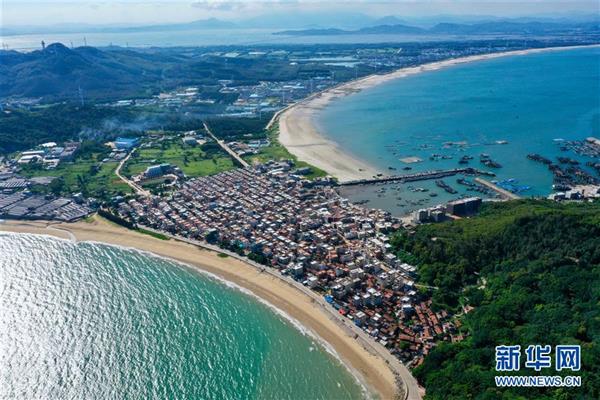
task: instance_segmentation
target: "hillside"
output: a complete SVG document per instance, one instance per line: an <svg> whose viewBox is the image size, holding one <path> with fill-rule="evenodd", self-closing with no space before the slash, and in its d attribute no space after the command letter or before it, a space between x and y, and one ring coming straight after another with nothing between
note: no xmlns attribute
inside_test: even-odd
<svg viewBox="0 0 600 400"><path fill-rule="evenodd" d="M254 85L261 81L280 81L330 75L333 70L339 79L348 79L356 73L342 66L334 66L319 62L305 62L300 65L292 64L283 56L255 57L248 53L239 57L226 57L221 55L231 50L227 45L203 48L156 48L131 50L117 47L101 48L85 47L69 48L59 43L54 43L42 50L26 53L11 51L0 51L0 99L15 98L41 98L43 102L62 100L80 101L80 89L84 100L92 102L147 97L181 86L199 86L219 102L225 96L219 93L220 79L235 81L235 85ZM365 73L372 72L372 68L362 68Z"/></svg>
<svg viewBox="0 0 600 400"><path fill-rule="evenodd" d="M420 281L439 288L433 291L434 303L439 307L459 310L467 304L475 308L461 319L468 339L458 343L441 344L430 353L423 364L415 370L415 375L427 390L427 399L511 399L520 397L542 399L600 399L600 258L600 204L561 204L544 201L517 201L508 203L487 205L481 215L475 218L435 225L422 226L413 234L400 234L393 239L399 255L419 263ZM581 375L583 384L580 388L536 389L496 388L493 376L500 375L494 371L494 347L501 345L520 345L523 350L530 344L554 345L563 344L578 344L582 346L582 369L579 373L542 370L541 375ZM520 375L540 374L531 369L521 368Z"/></svg>
<svg viewBox="0 0 600 400"><path fill-rule="evenodd" d="M177 61L177 57L131 51L124 49L104 51L91 47L81 47L70 49L59 43L48 45L44 50L25 53L10 51L0 51L0 92L3 97L17 96L22 97L64 98L78 99L80 87L85 97L96 98L116 98L124 93L130 96L136 94L143 95L153 88L166 70Z"/></svg>

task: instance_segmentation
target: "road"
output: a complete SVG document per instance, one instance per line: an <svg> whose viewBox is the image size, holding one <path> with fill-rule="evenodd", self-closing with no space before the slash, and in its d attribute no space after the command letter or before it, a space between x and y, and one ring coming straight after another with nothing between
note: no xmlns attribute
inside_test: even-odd
<svg viewBox="0 0 600 400"><path fill-rule="evenodd" d="M286 111L294 106L295 106L299 103L293 103L281 109L276 112L275 113L265 127L265 131L266 129L267 131L272 128L272 127L278 120L281 115L282 114ZM309 97L312 98L312 96Z"/></svg>
<svg viewBox="0 0 600 400"><path fill-rule="evenodd" d="M133 189L139 195L146 196L150 196L151 194L139 185L123 176L120 172L123 166L129 159L133 153L136 149L134 148L118 165L114 173L123 181Z"/></svg>
<svg viewBox="0 0 600 400"><path fill-rule="evenodd" d="M384 346L377 342L365 332L336 311L332 306L325 301L323 297L288 276L283 275L276 271L255 262L234 252L222 249L220 247L203 242L174 235L147 227L143 226L144 229L165 235L173 239L191 244L205 249L211 251L226 254L231 257L239 260L255 268L262 273L267 273L275 278L300 291L310 298L323 309L326 315L339 326L344 329L349 336L354 337L370 353L383 359L392 370L399 382L404 393L402 397L405 400L421 400L420 388L417 381L412 375L409 369L387 350Z"/></svg>
<svg viewBox="0 0 600 400"><path fill-rule="evenodd" d="M214 140L233 158L241 165L245 168L249 167L250 165L244 160L234 151L222 140L219 140L211 131L205 122L203 122L203 125L205 130L208 134Z"/></svg>
<svg viewBox="0 0 600 400"><path fill-rule="evenodd" d="M501 188L494 184L484 179L479 178L475 178L474 181L491 189L495 191L501 195L504 198L508 200L514 200L519 199L521 198L517 195L511 192Z"/></svg>

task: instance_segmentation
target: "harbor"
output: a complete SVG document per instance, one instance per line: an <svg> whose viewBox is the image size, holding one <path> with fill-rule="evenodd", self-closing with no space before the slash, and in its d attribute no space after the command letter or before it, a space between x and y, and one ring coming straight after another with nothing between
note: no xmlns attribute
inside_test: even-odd
<svg viewBox="0 0 600 400"><path fill-rule="evenodd" d="M459 174L495 176L493 173L476 169L474 168L468 167L466 168L459 168L444 170L438 170L414 173L414 174L397 175L385 176L381 175L370 179L362 179L343 182L339 183L340 186L346 186L365 185L396 182L402 183L436 179L452 176Z"/></svg>
<svg viewBox="0 0 600 400"><path fill-rule="evenodd" d="M576 185L594 184L600 177L600 165L597 134L589 128L594 126L593 113L598 107L598 97L588 77L595 74L597 63L590 64L585 61L597 53L598 49L581 49L469 64L428 74L416 74L356 93L333 102L319 112L314 121L325 138L339 144L341 149L355 155L379 170L384 175L361 177L339 186L342 193L353 201L388 210L396 215L406 215L416 209L437 206L462 197L479 196L485 198L512 197L546 197L556 189L572 188ZM535 70L543 67L544 73L529 74L520 80L497 81L492 78L513 68ZM451 171L471 167L495 174L481 177L504 191L499 191L459 172L447 172L437 175L437 171ZM561 98L573 99L566 104L545 102L543 94L548 87L544 76L551 76L558 83L555 89ZM453 194L433 182L441 179L459 193ZM446 96L449 88L458 95L449 103ZM411 191L406 182L427 191ZM530 96L518 96L524 89L524 84ZM476 108L471 101L474 97L481 99ZM541 100L533 104L530 100L532 96ZM572 80L575 70L580 79ZM501 119L491 117L499 114L505 116ZM376 192L383 187L387 188L385 192ZM430 110L442 110L432 114Z"/></svg>

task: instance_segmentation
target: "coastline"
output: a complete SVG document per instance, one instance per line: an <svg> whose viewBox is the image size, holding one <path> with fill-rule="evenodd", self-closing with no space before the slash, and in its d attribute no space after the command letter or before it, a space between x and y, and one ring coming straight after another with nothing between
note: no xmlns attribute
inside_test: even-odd
<svg viewBox="0 0 600 400"><path fill-rule="evenodd" d="M94 242L136 249L183 263L203 273L207 273L249 292L263 302L297 322L310 333L322 341L326 348L330 347L346 367L370 393L374 393L383 399L405 398L388 361L378 356L353 336L348 328L330 316L323 307L312 297L282 280L268 273L263 273L249 264L233 257L219 257L218 253L178 240L163 240L123 228L95 216L91 222L61 223L48 223L44 221L19 221L7 220L0 224L0 232L43 234L74 242ZM414 386L410 398L421 398L414 389L417 381L409 383Z"/></svg>
<svg viewBox="0 0 600 400"><path fill-rule="evenodd" d="M510 51L463 57L425 64L414 67L406 67L382 75L374 74L336 86L314 94L290 106L276 116L279 123L279 142L291 153L299 159L325 171L330 175L336 178L341 182L370 178L378 174L385 174L384 172L344 150L335 142L329 139L321 132L315 121L318 112L326 107L333 100L397 79L429 71L434 71L452 66L510 56L518 56L553 51L559 51L583 48L600 47L600 44L589 45L552 47Z"/></svg>

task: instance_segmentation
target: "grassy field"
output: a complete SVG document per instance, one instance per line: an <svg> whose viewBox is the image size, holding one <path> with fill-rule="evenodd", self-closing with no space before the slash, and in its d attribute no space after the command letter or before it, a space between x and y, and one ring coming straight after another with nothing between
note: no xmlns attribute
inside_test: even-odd
<svg viewBox="0 0 600 400"><path fill-rule="evenodd" d="M279 143L278 138L279 131L277 126L273 126L268 132L268 137L270 141L270 145L266 147L261 148L258 154L246 157L244 158L251 163L263 163L272 160L278 161L281 160L293 160L297 168L310 167L312 172L305 177L309 179L327 176L326 172L305 162L297 160L297 157L290 153L284 146Z"/></svg>
<svg viewBox="0 0 600 400"><path fill-rule="evenodd" d="M22 174L28 177L47 176L53 176L62 180L63 184L60 191L63 193L73 193L82 192L85 196L95 197L103 199L119 194L126 194L131 193L131 188L121 181L114 173L119 162L113 161L102 163L101 160L105 154L98 153L94 153L84 158L80 158L72 162L62 162L56 169L50 170L46 170L39 168L24 168ZM43 191L50 191L51 187L39 187L38 190Z"/></svg>
<svg viewBox="0 0 600 400"><path fill-rule="evenodd" d="M223 152L214 153L210 154L202 150L202 146L198 146L192 147L183 145L180 139L174 139L158 144L152 145L152 147L138 149L124 167L123 172L129 176L136 175L146 170L149 166L162 163L168 163L181 169L188 177L206 176L229 170L234 168L233 161Z"/></svg>
<svg viewBox="0 0 600 400"><path fill-rule="evenodd" d="M135 230L140 233L148 235L156 238L162 240L169 240L169 237L163 234L151 231L141 228L136 228Z"/></svg>

